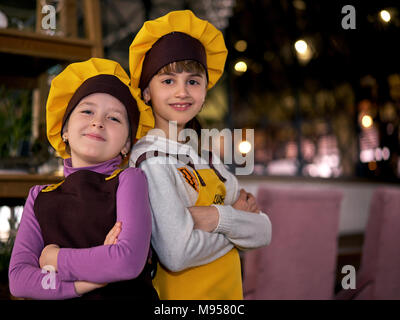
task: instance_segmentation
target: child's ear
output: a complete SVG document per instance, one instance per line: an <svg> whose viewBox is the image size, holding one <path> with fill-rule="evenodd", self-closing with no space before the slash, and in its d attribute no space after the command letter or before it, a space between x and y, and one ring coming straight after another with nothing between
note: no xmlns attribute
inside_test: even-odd
<svg viewBox="0 0 400 320"><path fill-rule="evenodd" d="M125 154L125 155L129 153L131 146L131 142L129 137L127 141L126 142L126 143L121 150L121 154Z"/></svg>
<svg viewBox="0 0 400 320"><path fill-rule="evenodd" d="M64 125L63 124L61 135L63 139L65 135L66 138L68 138L68 129L69 121L69 117L68 117Z"/></svg>
<svg viewBox="0 0 400 320"><path fill-rule="evenodd" d="M65 142L69 141L68 140L68 133L66 128L63 132L62 136L62 140Z"/></svg>
<svg viewBox="0 0 400 320"><path fill-rule="evenodd" d="M143 91L143 98L145 103L147 104L151 99L149 87L146 87Z"/></svg>

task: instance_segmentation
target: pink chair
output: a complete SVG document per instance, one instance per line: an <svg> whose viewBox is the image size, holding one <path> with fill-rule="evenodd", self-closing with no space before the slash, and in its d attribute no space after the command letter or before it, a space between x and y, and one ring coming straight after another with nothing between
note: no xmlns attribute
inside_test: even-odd
<svg viewBox="0 0 400 320"><path fill-rule="evenodd" d="M358 299L362 300L379 299L400 299L400 188L388 187L381 187L376 189L371 200L370 211L368 222L364 236L364 242L362 255L360 269L357 273L356 280L356 289L344 289L337 294L336 299L340 300L347 299Z"/></svg>
<svg viewBox="0 0 400 320"><path fill-rule="evenodd" d="M263 212L267 213L272 223L272 240L270 245L262 248L246 252L243 256L243 283L245 299L332 299L334 295L334 289L336 270L337 244L337 237L342 193L336 190L324 189L307 189L301 188L281 189L262 187L258 190L257 199L259 205Z"/></svg>

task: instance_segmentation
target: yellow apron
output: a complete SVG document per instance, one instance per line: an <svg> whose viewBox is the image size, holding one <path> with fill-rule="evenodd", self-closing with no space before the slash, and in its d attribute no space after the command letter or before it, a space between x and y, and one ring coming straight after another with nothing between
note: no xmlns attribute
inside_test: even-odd
<svg viewBox="0 0 400 320"><path fill-rule="evenodd" d="M242 287L241 268L239 254L236 248L234 248L223 256L212 262L205 265L190 268L180 272L170 272L158 263L156 276L153 280L153 284L162 300L239 300L243 299ZM199 193L195 206L209 206L213 204L223 204L226 193L225 185L218 177L213 169L200 169L196 171L201 177L196 174L196 186L192 185ZM205 183L205 187L200 182L201 178Z"/></svg>

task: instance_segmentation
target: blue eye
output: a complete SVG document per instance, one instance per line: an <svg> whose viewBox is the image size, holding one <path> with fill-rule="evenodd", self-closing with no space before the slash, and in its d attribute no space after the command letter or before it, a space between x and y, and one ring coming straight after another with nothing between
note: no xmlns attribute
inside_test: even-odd
<svg viewBox="0 0 400 320"><path fill-rule="evenodd" d="M121 122L118 118L114 117L109 117L109 119L116 122L121 123Z"/></svg>

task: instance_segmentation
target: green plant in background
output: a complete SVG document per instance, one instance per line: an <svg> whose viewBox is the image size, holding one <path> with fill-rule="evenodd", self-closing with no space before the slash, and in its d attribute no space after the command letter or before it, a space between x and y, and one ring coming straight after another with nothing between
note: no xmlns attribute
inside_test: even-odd
<svg viewBox="0 0 400 320"><path fill-rule="evenodd" d="M6 242L0 241L0 300L9 299L10 295L8 284L8 272L11 255L14 244L16 231L15 232L11 232Z"/></svg>
<svg viewBox="0 0 400 320"><path fill-rule="evenodd" d="M18 225L16 214L16 207L10 207L10 216L8 220L10 228L8 237L6 241L0 241L0 283L4 283L8 281L8 273L9 263L17 231Z"/></svg>
<svg viewBox="0 0 400 320"><path fill-rule="evenodd" d="M0 240L0 282L6 282L8 277L7 277L10 259L14 243L15 237L10 235L7 241L5 242L1 242Z"/></svg>
<svg viewBox="0 0 400 320"><path fill-rule="evenodd" d="M24 143L29 142L31 133L31 124L32 114L31 110L32 100L32 95L30 90L12 90L2 86L0 88L0 158L5 158L21 156L21 150Z"/></svg>

